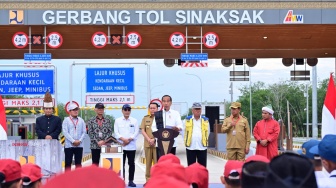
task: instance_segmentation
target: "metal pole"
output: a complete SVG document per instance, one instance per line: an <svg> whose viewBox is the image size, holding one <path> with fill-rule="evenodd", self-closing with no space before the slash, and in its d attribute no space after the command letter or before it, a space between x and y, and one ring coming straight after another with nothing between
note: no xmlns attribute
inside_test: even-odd
<svg viewBox="0 0 336 188"><path fill-rule="evenodd" d="M308 87L308 83L306 86L306 119L307 117L306 123L307 121L306 125L307 123L306 128L306 137L309 138L309 96Z"/></svg>
<svg viewBox="0 0 336 188"><path fill-rule="evenodd" d="M69 82L70 80L69 87L69 99L71 105L72 102L72 87L73 83L72 76L72 71L73 67L75 64L75 62L73 62L70 66L69 71L70 69L69 74Z"/></svg>
<svg viewBox="0 0 336 188"><path fill-rule="evenodd" d="M54 92L55 104L57 111L57 117L59 115L58 110L59 112L57 105L58 104L57 97L58 99L57 94L58 96L57 90L58 92L57 87L57 67L56 66L52 66L54 67L54 79L55 77L54 82L55 91Z"/></svg>
<svg viewBox="0 0 336 188"><path fill-rule="evenodd" d="M186 26L186 35L185 33L186 37L185 35L186 43L186 53L188 53L188 26Z"/></svg>
<svg viewBox="0 0 336 188"><path fill-rule="evenodd" d="M290 125L290 113L289 106L289 102L287 99L287 106L288 120L288 139L291 139L291 135L290 137L291 134Z"/></svg>
<svg viewBox="0 0 336 188"><path fill-rule="evenodd" d="M224 112L223 113L225 119L226 117L226 100L224 98Z"/></svg>
<svg viewBox="0 0 336 188"><path fill-rule="evenodd" d="M315 140L318 136L317 117L317 71L316 66L313 66L312 69L312 116L312 126L313 138L315 138Z"/></svg>
<svg viewBox="0 0 336 188"><path fill-rule="evenodd" d="M150 66L146 61L147 69L147 96L148 104L152 99L152 98L150 86L151 85L150 82Z"/></svg>
<svg viewBox="0 0 336 188"><path fill-rule="evenodd" d="M82 78L81 85L81 99L80 103L81 107L83 107L82 98L82 87L83 81L86 77L86 76ZM83 117L82 114L82 108L81 111L81 117Z"/></svg>
<svg viewBox="0 0 336 188"><path fill-rule="evenodd" d="M201 86L201 104L203 102L202 97L202 81L200 77L194 74L185 73L188 75L194 76L198 78L200 82Z"/></svg>
<svg viewBox="0 0 336 188"><path fill-rule="evenodd" d="M252 90L251 86L252 88L251 83L251 75L252 77L251 73L250 68L249 66L250 78L250 86L249 91L250 89L249 93L250 91L250 134L252 137L252 129L253 125L252 112L252 91L250 90Z"/></svg>
<svg viewBox="0 0 336 188"><path fill-rule="evenodd" d="M44 26L44 53L46 53L46 48L47 42L46 44L47 39L46 30L46 26Z"/></svg>
<svg viewBox="0 0 336 188"><path fill-rule="evenodd" d="M233 83L232 81L230 85L231 91L230 89L231 99L231 104L233 101Z"/></svg>
<svg viewBox="0 0 336 188"><path fill-rule="evenodd" d="M31 45L32 43L31 40L32 42L31 37L31 26L29 26L29 53L31 53Z"/></svg>

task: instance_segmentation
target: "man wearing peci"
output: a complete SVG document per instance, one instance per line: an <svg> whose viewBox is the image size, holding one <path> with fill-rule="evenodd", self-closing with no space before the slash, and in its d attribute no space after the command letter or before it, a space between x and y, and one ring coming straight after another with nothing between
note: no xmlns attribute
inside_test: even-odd
<svg viewBox="0 0 336 188"><path fill-rule="evenodd" d="M152 124L152 132L156 132L159 129L167 128L171 128L176 131L181 132L183 127L183 122L182 124L180 113L177 111L171 109L172 102L172 98L168 95L164 95L162 98L163 109L164 110L155 112L154 117L155 117ZM176 149L177 143L175 137L175 141L170 153L176 155ZM157 149L158 159L156 160L159 160L160 156L164 155L163 154L159 149Z"/></svg>
<svg viewBox="0 0 336 188"><path fill-rule="evenodd" d="M150 115L146 115L142 120L140 128L143 136L144 138L144 147L146 162L146 172L145 176L146 178L146 182L149 180L150 176L150 172L152 164L154 161L154 165L157 161L157 157L155 143L155 139L152 133L151 126L152 126L152 122L154 118L154 113L158 111L158 104L154 103L150 103L148 107L149 107L149 109Z"/></svg>

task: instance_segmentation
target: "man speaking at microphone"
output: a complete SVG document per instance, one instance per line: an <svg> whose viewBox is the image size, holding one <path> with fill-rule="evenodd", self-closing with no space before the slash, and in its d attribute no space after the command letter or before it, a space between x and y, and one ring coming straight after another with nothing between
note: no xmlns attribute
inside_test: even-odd
<svg viewBox="0 0 336 188"><path fill-rule="evenodd" d="M176 131L181 132L183 124L181 120L181 117L178 111L173 110L170 108L172 104L172 100L171 96L165 94L162 98L162 102L164 109L161 111L155 112L154 117L155 115L155 117L152 124L152 132L156 132L160 129L167 128L171 128ZM177 143L175 137L174 142L174 144L170 152L172 154L176 155L176 149ZM163 154L158 148L157 151L157 160L159 160L160 156L164 155Z"/></svg>

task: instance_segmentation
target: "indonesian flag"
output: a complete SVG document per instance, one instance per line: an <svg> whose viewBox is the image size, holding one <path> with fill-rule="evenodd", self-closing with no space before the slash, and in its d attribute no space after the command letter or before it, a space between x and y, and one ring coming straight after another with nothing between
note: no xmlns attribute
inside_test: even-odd
<svg viewBox="0 0 336 188"><path fill-rule="evenodd" d="M335 114L336 110L336 89L334 83L334 81L332 75L330 75L330 78L327 90L323 108L322 113L322 138L327 134L336 134L336 118Z"/></svg>
<svg viewBox="0 0 336 188"><path fill-rule="evenodd" d="M1 95L0 96L0 140L7 140L7 129L6 120L5 107L4 107Z"/></svg>

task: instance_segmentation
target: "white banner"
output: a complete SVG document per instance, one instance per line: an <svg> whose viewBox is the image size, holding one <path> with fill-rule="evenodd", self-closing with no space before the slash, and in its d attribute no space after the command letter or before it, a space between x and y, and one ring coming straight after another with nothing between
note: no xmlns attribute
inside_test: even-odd
<svg viewBox="0 0 336 188"><path fill-rule="evenodd" d="M31 99L3 99L3 103L6 109L7 106L8 107L43 107L43 98L35 98ZM55 106L55 99L53 99L53 103Z"/></svg>
<svg viewBox="0 0 336 188"><path fill-rule="evenodd" d="M109 104L134 104L135 102L135 96L133 95L87 95L86 98L86 104L94 104L98 103Z"/></svg>

